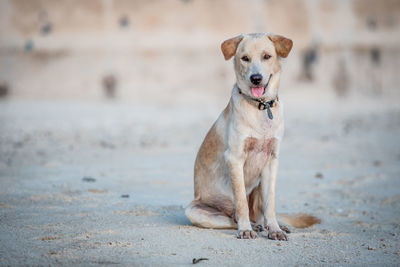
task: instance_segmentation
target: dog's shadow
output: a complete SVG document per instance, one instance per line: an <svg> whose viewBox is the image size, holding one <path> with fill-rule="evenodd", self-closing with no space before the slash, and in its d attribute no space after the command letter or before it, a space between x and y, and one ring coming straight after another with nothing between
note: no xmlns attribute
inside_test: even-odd
<svg viewBox="0 0 400 267"><path fill-rule="evenodd" d="M171 206L163 206L159 208L159 213L162 214L161 219L163 221L169 224L184 226L185 225L192 225L192 224L188 219L185 214L185 209L181 206L173 205L169 205Z"/></svg>

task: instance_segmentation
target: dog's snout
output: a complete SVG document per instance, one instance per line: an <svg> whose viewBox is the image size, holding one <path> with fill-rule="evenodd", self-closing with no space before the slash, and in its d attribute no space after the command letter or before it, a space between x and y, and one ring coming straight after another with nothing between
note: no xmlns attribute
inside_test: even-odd
<svg viewBox="0 0 400 267"><path fill-rule="evenodd" d="M250 76L250 81L255 85L259 85L263 78L261 74L254 74Z"/></svg>

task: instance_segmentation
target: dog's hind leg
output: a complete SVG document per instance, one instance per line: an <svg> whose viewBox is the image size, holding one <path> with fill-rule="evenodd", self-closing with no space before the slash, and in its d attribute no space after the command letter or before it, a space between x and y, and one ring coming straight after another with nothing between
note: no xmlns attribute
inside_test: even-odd
<svg viewBox="0 0 400 267"><path fill-rule="evenodd" d="M205 228L224 229L237 229L237 225L232 218L227 215L223 212L215 208L202 203L198 201L192 201L190 205L186 208L185 213L187 217L192 223L192 224L196 226Z"/></svg>

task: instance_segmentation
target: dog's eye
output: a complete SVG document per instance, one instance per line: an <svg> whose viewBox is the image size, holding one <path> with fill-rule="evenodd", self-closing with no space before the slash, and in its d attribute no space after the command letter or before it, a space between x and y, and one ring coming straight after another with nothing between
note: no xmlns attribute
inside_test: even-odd
<svg viewBox="0 0 400 267"><path fill-rule="evenodd" d="M244 56L240 59L246 62L249 62L251 60L246 56Z"/></svg>
<svg viewBox="0 0 400 267"><path fill-rule="evenodd" d="M271 58L271 56L267 54L266 53L263 57L264 60L269 60L267 59Z"/></svg>

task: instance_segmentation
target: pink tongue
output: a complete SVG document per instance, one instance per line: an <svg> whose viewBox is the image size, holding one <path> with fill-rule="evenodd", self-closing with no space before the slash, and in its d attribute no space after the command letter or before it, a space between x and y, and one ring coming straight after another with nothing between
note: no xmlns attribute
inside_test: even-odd
<svg viewBox="0 0 400 267"><path fill-rule="evenodd" d="M264 91L264 87L252 87L251 90L252 95L256 97L261 97L263 95Z"/></svg>

